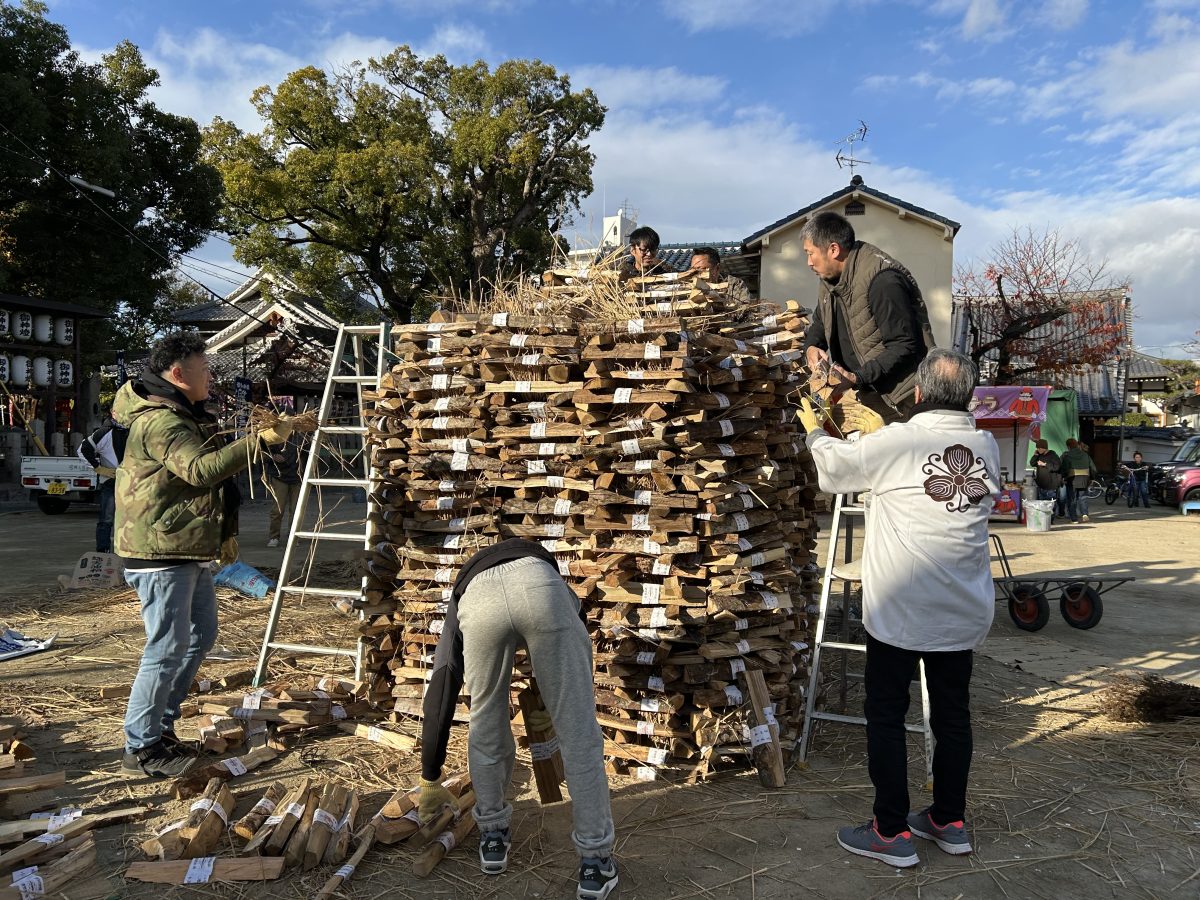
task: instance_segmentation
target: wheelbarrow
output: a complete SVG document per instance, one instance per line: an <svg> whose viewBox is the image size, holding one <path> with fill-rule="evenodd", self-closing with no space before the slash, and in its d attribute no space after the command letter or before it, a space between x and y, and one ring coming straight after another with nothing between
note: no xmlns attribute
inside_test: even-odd
<svg viewBox="0 0 1200 900"><path fill-rule="evenodd" d="M1074 628L1087 629L1095 627L1101 620L1103 613L1102 595L1121 585L1137 580L1133 577L1119 578L1100 578L1088 576L1065 576L1022 578L1014 576L1000 535L991 534L995 559L1004 575L993 579L997 589L997 599L1006 598L1010 617L1018 629L1031 632L1040 630L1048 623L1050 615L1049 595L1058 591L1060 612L1067 624Z"/></svg>

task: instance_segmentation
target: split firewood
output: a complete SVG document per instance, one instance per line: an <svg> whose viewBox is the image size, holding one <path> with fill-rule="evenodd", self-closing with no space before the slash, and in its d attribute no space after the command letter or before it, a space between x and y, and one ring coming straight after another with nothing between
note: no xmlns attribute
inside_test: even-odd
<svg viewBox="0 0 1200 900"><path fill-rule="evenodd" d="M187 817L163 828L154 837L142 843L142 848L146 855L163 860L186 859L207 855L227 828L235 800L221 779L214 778L209 780L201 796L192 803Z"/></svg>
<svg viewBox="0 0 1200 900"><path fill-rule="evenodd" d="M279 815L280 820L275 826L263 848L263 854L270 856L277 856L283 853L292 834L308 813L310 796L313 790L305 778L303 791L298 793L296 798L287 803ZM243 855L250 850L249 844L243 851Z"/></svg>
<svg viewBox="0 0 1200 900"><path fill-rule="evenodd" d="M279 782L273 782L266 790L263 795L249 811L234 824L233 829L235 834L247 841L251 840L262 825L276 810L278 803L286 795L286 788Z"/></svg>
<svg viewBox="0 0 1200 900"><path fill-rule="evenodd" d="M288 827L292 828L303 814L304 809L303 802L307 795L310 783L308 778L304 778L299 785L288 792L276 806L276 810L265 819L246 846L241 851L240 855L248 855L264 847L273 836L277 828L287 819L290 823ZM286 834L279 845L286 841Z"/></svg>
<svg viewBox="0 0 1200 900"><path fill-rule="evenodd" d="M450 851L464 842L476 825L474 815L463 815L454 825L437 836L431 844L422 851L413 864L413 872L417 877L426 878Z"/></svg>
<svg viewBox="0 0 1200 900"><path fill-rule="evenodd" d="M123 873L126 879L163 884L182 885L235 882L246 881L268 881L278 879L284 870L284 860L280 858L259 857L253 858L226 858L208 857L189 860L158 862L135 862Z"/></svg>
<svg viewBox="0 0 1200 900"><path fill-rule="evenodd" d="M344 722L338 725L340 730L388 748L403 751L410 751L416 748L420 742L415 737L375 726Z"/></svg>
<svg viewBox="0 0 1200 900"><path fill-rule="evenodd" d="M173 795L176 799L187 799L197 794L213 779L226 781L242 775L278 757L287 748L283 743L275 742L252 750L243 756L227 758L190 773L174 782Z"/></svg>
<svg viewBox="0 0 1200 900"><path fill-rule="evenodd" d="M786 783L786 774L779 739L778 726L773 713L773 705L761 670L752 670L744 673L751 700L750 729L751 753L758 771L761 784L769 788L782 788Z"/></svg>
<svg viewBox="0 0 1200 900"><path fill-rule="evenodd" d="M28 840L0 855L0 872L12 871L24 865L26 860L34 858L47 847L65 842L92 830L100 821L99 816L82 816L64 824L52 831L47 831ZM145 811L138 809L139 815Z"/></svg>
<svg viewBox="0 0 1200 900"><path fill-rule="evenodd" d="M375 817L374 825L378 842L386 844L394 844L406 840L422 828L418 818L417 807L420 789L417 787L407 791L398 791L388 800ZM451 776L443 781L443 785L452 796L459 797L470 788L470 775L463 773Z"/></svg>
<svg viewBox="0 0 1200 900"><path fill-rule="evenodd" d="M35 870L14 874L10 881L10 886L0 888L0 900L29 900L34 897L56 894L69 885L76 883L81 875L96 863L96 846L92 834L81 836L80 841L70 852L46 865L30 867Z"/></svg>
<svg viewBox="0 0 1200 900"><path fill-rule="evenodd" d="M323 861L327 865L338 865L346 858L359 807L359 799L356 791L349 791L344 808L341 812L336 831L328 843Z"/></svg>
<svg viewBox="0 0 1200 900"><path fill-rule="evenodd" d="M283 853L287 867L299 867L303 862L315 814L322 796L323 788L314 787L310 790L305 807L304 814L296 824L284 848Z"/></svg>
<svg viewBox="0 0 1200 900"><path fill-rule="evenodd" d="M358 847L348 862L340 866L327 880L321 889L313 896L313 900L330 900L341 886L351 878L357 867L375 843L375 830L373 824L368 824L360 834Z"/></svg>
<svg viewBox="0 0 1200 900"><path fill-rule="evenodd" d="M529 686L518 693L517 698L525 725L539 799L542 804L561 802L563 798L560 785L564 779L561 755L555 730L552 724L547 730L534 730L528 724L529 716L536 711L545 712L545 706L535 680L531 679Z"/></svg>
<svg viewBox="0 0 1200 900"><path fill-rule="evenodd" d="M474 806L475 800L474 790L468 790L456 799L454 807L447 807L433 819L418 830L409 841L409 846L419 851L465 814Z"/></svg>
<svg viewBox="0 0 1200 900"><path fill-rule="evenodd" d="M23 842L32 837L59 830L69 822L83 822L89 828L98 828L145 818L152 811L145 807L126 807L99 813L85 813L77 817L72 815L56 817L52 816L36 819L29 819L0 823L0 845Z"/></svg>
<svg viewBox="0 0 1200 900"><path fill-rule="evenodd" d="M326 784L314 811L312 823L308 835L307 843L302 855L302 868L306 871L318 865L323 859L330 840L339 827L339 816L346 802L347 791L343 786L336 784Z"/></svg>
<svg viewBox="0 0 1200 900"><path fill-rule="evenodd" d="M0 779L0 802L9 796L60 787L66 783L65 771L59 771L37 775L19 776L10 778Z"/></svg>

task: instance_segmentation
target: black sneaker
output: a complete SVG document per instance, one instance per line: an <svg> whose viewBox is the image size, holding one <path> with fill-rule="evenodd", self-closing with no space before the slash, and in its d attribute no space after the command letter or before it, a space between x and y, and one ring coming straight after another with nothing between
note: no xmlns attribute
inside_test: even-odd
<svg viewBox="0 0 1200 900"><path fill-rule="evenodd" d="M176 749L176 751L182 754L194 757L201 755L202 747L200 741L190 740L185 741L178 738L174 731L164 730L161 735L160 739L163 744Z"/></svg>
<svg viewBox="0 0 1200 900"><path fill-rule="evenodd" d="M580 874L577 895L578 900L605 900L618 884L618 878L617 869L611 857L603 859L585 858L581 860Z"/></svg>
<svg viewBox="0 0 1200 900"><path fill-rule="evenodd" d="M501 831L488 832L482 835L479 846L479 856L481 871L485 874L502 874L507 867L509 847L511 843L510 830Z"/></svg>
<svg viewBox="0 0 1200 900"><path fill-rule="evenodd" d="M133 752L127 751L123 755L120 774L130 777L177 778L188 772L197 761L196 757L189 755L164 741L160 741L150 746Z"/></svg>

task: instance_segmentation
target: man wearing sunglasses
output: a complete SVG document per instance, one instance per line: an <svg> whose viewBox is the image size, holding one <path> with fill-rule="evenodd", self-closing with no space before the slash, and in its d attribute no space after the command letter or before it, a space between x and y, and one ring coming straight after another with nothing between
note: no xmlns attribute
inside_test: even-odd
<svg viewBox="0 0 1200 900"><path fill-rule="evenodd" d="M657 254L660 244L660 238L656 231L649 227L644 226L636 229L631 233L629 238L630 256L623 262L620 273L622 279L648 276L673 271Z"/></svg>

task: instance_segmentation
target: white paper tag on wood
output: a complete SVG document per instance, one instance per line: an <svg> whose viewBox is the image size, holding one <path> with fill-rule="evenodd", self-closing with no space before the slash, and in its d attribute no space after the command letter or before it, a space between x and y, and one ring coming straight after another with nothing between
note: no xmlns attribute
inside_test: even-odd
<svg viewBox="0 0 1200 900"><path fill-rule="evenodd" d="M628 320L626 324L627 328L627 333L632 334L640 334L644 332L644 320L640 318Z"/></svg>
<svg viewBox="0 0 1200 900"><path fill-rule="evenodd" d="M537 451L540 456L552 456L556 454L556 444L552 442L540 443Z"/></svg>
<svg viewBox="0 0 1200 900"><path fill-rule="evenodd" d="M666 609L660 606L653 609L650 618L650 625L655 628L668 627L668 619Z"/></svg>
<svg viewBox="0 0 1200 900"><path fill-rule="evenodd" d="M621 441L620 446L621 452L626 455L637 455L642 452L638 438L632 438Z"/></svg>
<svg viewBox="0 0 1200 900"><path fill-rule="evenodd" d="M331 831L336 831L338 826L338 821L336 817L325 810L317 808L313 815L313 822L325 825Z"/></svg>
<svg viewBox="0 0 1200 900"><path fill-rule="evenodd" d="M519 364L528 367L533 367L539 365L542 356L538 353L530 353L528 354L524 354L519 357Z"/></svg>
<svg viewBox="0 0 1200 900"><path fill-rule="evenodd" d="M461 453L467 453L470 448L468 439L462 438L451 440L451 448L452 452Z"/></svg>
<svg viewBox="0 0 1200 900"><path fill-rule="evenodd" d="M183 884L200 884L209 882L213 873L216 857L201 857L192 859L189 864L183 880Z"/></svg>
<svg viewBox="0 0 1200 900"><path fill-rule="evenodd" d="M456 573L454 569L447 567L437 569L434 575L434 580L439 583L446 584L454 581Z"/></svg>
<svg viewBox="0 0 1200 900"><path fill-rule="evenodd" d="M650 459L641 459L636 461L635 462L635 472L649 472L653 470L654 461Z"/></svg>
<svg viewBox="0 0 1200 900"><path fill-rule="evenodd" d="M665 692L665 682L661 676L648 676L647 683L648 690L654 691L662 693Z"/></svg>
<svg viewBox="0 0 1200 900"><path fill-rule="evenodd" d="M439 353L442 345L442 338L438 336L428 338L427 343L427 351L433 353Z"/></svg>
<svg viewBox="0 0 1200 900"><path fill-rule="evenodd" d="M554 754L559 751L559 742L557 736L546 742L530 742L530 748L531 756L534 761L547 760L553 757Z"/></svg>
<svg viewBox="0 0 1200 900"><path fill-rule="evenodd" d="M257 710L261 708L261 701L264 694L260 691L254 691L243 695L242 704L242 708L250 710Z"/></svg>
<svg viewBox="0 0 1200 900"><path fill-rule="evenodd" d="M567 499L560 498L555 500L553 511L553 515L558 516L569 516L572 511L573 505L571 501Z"/></svg>
<svg viewBox="0 0 1200 900"><path fill-rule="evenodd" d="M22 880L13 882L12 888L18 891L22 900L31 900L45 895L45 887L43 878L35 873L31 873Z"/></svg>
<svg viewBox="0 0 1200 900"><path fill-rule="evenodd" d="M653 530L650 521L650 517L649 513L635 513L632 518L632 528L635 530L642 530L649 531Z"/></svg>
<svg viewBox="0 0 1200 900"><path fill-rule="evenodd" d="M641 781L654 781L657 777L657 770L649 766L638 766L634 771L636 780Z"/></svg>
<svg viewBox="0 0 1200 900"><path fill-rule="evenodd" d="M450 375L445 373L434 374L432 381L432 387L436 390L448 390L450 387Z"/></svg>
<svg viewBox="0 0 1200 900"><path fill-rule="evenodd" d="M545 535L552 537L565 537L565 525L562 523L549 523L544 526Z"/></svg>
<svg viewBox="0 0 1200 900"><path fill-rule="evenodd" d="M467 523L467 518L456 517L449 520L448 525L449 529L454 529L465 528Z"/></svg>
<svg viewBox="0 0 1200 900"><path fill-rule="evenodd" d="M202 810L206 812L215 812L227 826L228 822L228 814L221 804L211 799L203 798L194 802L190 807L190 812L196 812ZM245 770L243 765L243 772Z"/></svg>
<svg viewBox="0 0 1200 900"><path fill-rule="evenodd" d="M571 575L570 564L568 560L560 559L556 561L560 575L566 577Z"/></svg>
<svg viewBox="0 0 1200 900"><path fill-rule="evenodd" d="M761 745L771 743L772 737L769 725L759 725L750 729L750 743L752 747L757 747Z"/></svg>
<svg viewBox="0 0 1200 900"><path fill-rule="evenodd" d="M448 535L443 537L442 546L445 549L459 549L462 536L456 534L454 535Z"/></svg>
<svg viewBox="0 0 1200 900"><path fill-rule="evenodd" d="M720 422L721 435L725 438L734 434L734 428L732 422L727 419L722 419Z"/></svg>
<svg viewBox="0 0 1200 900"><path fill-rule="evenodd" d="M652 651L641 651L637 653L636 658L637 663L641 665L653 665L656 660L656 653Z"/></svg>
<svg viewBox="0 0 1200 900"><path fill-rule="evenodd" d="M637 735L653 736L655 731L655 727L654 723L647 721L639 720L636 725Z"/></svg>
<svg viewBox="0 0 1200 900"><path fill-rule="evenodd" d="M644 346L644 353L643 358L647 360L656 360L661 359L661 348L656 344L649 343Z"/></svg>
<svg viewBox="0 0 1200 900"><path fill-rule="evenodd" d="M48 846L54 846L64 841L64 835L57 833L46 833L33 838L34 842Z"/></svg>
<svg viewBox="0 0 1200 900"><path fill-rule="evenodd" d="M453 480L441 480L439 483L439 491L444 492L451 492L457 490L457 482Z"/></svg>
<svg viewBox="0 0 1200 900"><path fill-rule="evenodd" d="M657 605L660 601L661 585L656 584L646 583L642 585L641 603L648 605Z"/></svg>
<svg viewBox="0 0 1200 900"><path fill-rule="evenodd" d="M730 398L724 393L717 392L712 395L716 398L719 408L729 408L731 404Z"/></svg>
<svg viewBox="0 0 1200 900"><path fill-rule="evenodd" d="M668 758L668 751L661 748L652 748L647 751L647 761L652 765L666 765Z"/></svg>
<svg viewBox="0 0 1200 900"><path fill-rule="evenodd" d="M269 815L275 811L276 807L276 802L265 796L260 798L251 810L251 814L259 813Z"/></svg>
<svg viewBox="0 0 1200 900"><path fill-rule="evenodd" d="M436 504L436 509L442 511L453 509L455 505L455 498L451 496L452 497L438 497Z"/></svg>
<svg viewBox="0 0 1200 900"><path fill-rule="evenodd" d="M345 864L337 869L334 874L339 877L345 880L351 877L355 870L355 866L352 864Z"/></svg>
<svg viewBox="0 0 1200 900"><path fill-rule="evenodd" d="M545 474L547 470L544 460L538 459L531 459L526 461L527 474L534 475Z"/></svg>
<svg viewBox="0 0 1200 900"><path fill-rule="evenodd" d="M437 412L444 412L449 410L450 402L450 398L446 397L442 397L435 400L434 409Z"/></svg>
<svg viewBox="0 0 1200 900"><path fill-rule="evenodd" d="M632 388L623 387L615 389L614 398L614 403L619 404L629 404L632 400Z"/></svg>
<svg viewBox="0 0 1200 900"><path fill-rule="evenodd" d="M432 428L436 430L446 430L449 426L449 417L445 416L436 416L432 422Z"/></svg>
<svg viewBox="0 0 1200 900"><path fill-rule="evenodd" d="M742 654L751 653L751 648L749 642L743 639L737 641L735 645L738 652Z"/></svg>
<svg viewBox="0 0 1200 900"><path fill-rule="evenodd" d="M779 602L778 595L770 591L760 591L760 596L765 607L769 609L775 609L779 608Z"/></svg>
<svg viewBox="0 0 1200 900"><path fill-rule="evenodd" d="M737 618L734 623L734 630L739 631L744 631L749 629L749 620L745 618Z"/></svg>
<svg viewBox="0 0 1200 900"><path fill-rule="evenodd" d="M452 454L451 465L452 471L466 471L469 466L469 459L468 454L460 452L456 452Z"/></svg>
<svg viewBox="0 0 1200 900"><path fill-rule="evenodd" d="M248 769L239 758L233 757L221 761L220 765L224 767L234 778L247 773Z"/></svg>
<svg viewBox="0 0 1200 900"><path fill-rule="evenodd" d="M427 360L426 365L432 368L440 368L444 367L446 361L445 357L437 356L439 357L434 357Z"/></svg>
<svg viewBox="0 0 1200 900"><path fill-rule="evenodd" d="M745 701L740 690L735 686L731 685L727 685L724 689L727 699L732 704L739 705Z"/></svg>
<svg viewBox="0 0 1200 900"><path fill-rule="evenodd" d="M735 450L731 445L724 443L718 443L718 449L722 456L727 457L731 457L735 455Z"/></svg>
<svg viewBox="0 0 1200 900"><path fill-rule="evenodd" d="M644 712L656 713L659 712L660 702L657 698L645 698L640 701L640 710Z"/></svg>
<svg viewBox="0 0 1200 900"><path fill-rule="evenodd" d="M529 393L532 389L532 382L527 380L520 380L515 383L515 393Z"/></svg>
<svg viewBox="0 0 1200 900"><path fill-rule="evenodd" d="M514 347L523 348L526 344L530 335L523 333L515 333L510 336L509 346Z"/></svg>
<svg viewBox="0 0 1200 900"><path fill-rule="evenodd" d="M649 490L636 490L634 494L634 499L635 505L644 506L648 507L652 505L652 499L653 493Z"/></svg>
<svg viewBox="0 0 1200 900"><path fill-rule="evenodd" d="M546 479L547 486L551 488L565 488L565 477L558 475L548 475ZM544 472L544 461L543 464L542 462Z"/></svg>
<svg viewBox="0 0 1200 900"><path fill-rule="evenodd" d="M661 546L656 542L649 538L643 538L642 549L644 553L649 554L658 555L661 551Z"/></svg>
<svg viewBox="0 0 1200 900"><path fill-rule="evenodd" d="M764 565L766 561L764 552L753 552L750 557L750 566L760 566Z"/></svg>
<svg viewBox="0 0 1200 900"><path fill-rule="evenodd" d="M729 660L731 671L731 677L735 677L737 674L745 672L746 668L744 660L737 658L732 658Z"/></svg>
<svg viewBox="0 0 1200 900"><path fill-rule="evenodd" d="M746 515L741 512L737 512L733 516L735 527L738 531L744 531L750 529L750 524Z"/></svg>
<svg viewBox="0 0 1200 900"><path fill-rule="evenodd" d="M492 327L506 327L508 324L509 314L506 312L494 313L491 320Z"/></svg>
<svg viewBox="0 0 1200 900"><path fill-rule="evenodd" d="M655 560L652 565L652 574L662 576L669 575L671 572L671 564L663 561Z"/></svg>

